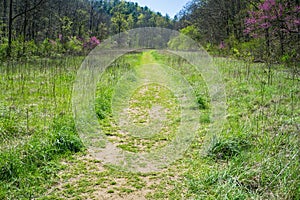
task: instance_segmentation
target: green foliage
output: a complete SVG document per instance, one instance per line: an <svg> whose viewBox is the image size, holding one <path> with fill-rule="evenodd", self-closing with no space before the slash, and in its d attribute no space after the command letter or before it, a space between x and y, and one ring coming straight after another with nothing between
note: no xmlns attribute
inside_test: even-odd
<svg viewBox="0 0 300 200"><path fill-rule="evenodd" d="M125 59L125 58L121 58L117 60L111 65L111 66L106 69L106 71L99 82L96 93L95 107L96 113L100 120L111 117L112 113L111 102L112 104L112 98L114 94L114 88L117 84L121 77L125 74L134 70L131 66ZM138 56L134 53L130 54L132 55L126 55L126 57L129 60L134 63L138 62Z"/></svg>
<svg viewBox="0 0 300 200"><path fill-rule="evenodd" d="M213 56L214 55L219 55L220 49L218 48L219 47L211 43L205 43L204 49L211 55Z"/></svg>
<svg viewBox="0 0 300 200"><path fill-rule="evenodd" d="M189 25L191 26L188 26L180 30L180 34L181 33L190 37L193 39L198 41L201 40L201 36L198 30L197 31L197 27L193 25Z"/></svg>
<svg viewBox="0 0 300 200"><path fill-rule="evenodd" d="M15 59L16 60L26 59L32 57L37 54L38 50L38 48L34 41L33 40L25 41L24 42L24 38L20 36L15 40L12 41L12 46L11 57ZM0 44L0 60L7 60L8 39L6 38L5 37L2 44Z"/></svg>
<svg viewBox="0 0 300 200"><path fill-rule="evenodd" d="M127 9L125 2L126 1L121 1L117 6L113 7L113 8L111 11L112 15L113 15L111 19L112 25L113 23L112 29L114 33L120 33L126 30L128 26L127 18L131 15L128 16L126 15ZM132 21L134 19L131 19L131 23Z"/></svg>
<svg viewBox="0 0 300 200"><path fill-rule="evenodd" d="M35 56L33 55L36 55L39 49L34 40L29 40L31 41L27 41L23 44L23 48L24 54L26 57L26 58L30 59L30 58Z"/></svg>
<svg viewBox="0 0 300 200"><path fill-rule="evenodd" d="M242 59L249 61L258 60L262 60L264 59L263 48L261 44L264 42L261 38L258 38L250 40L247 42L239 42L241 43L236 42L234 43L236 44L232 45L231 54L237 58Z"/></svg>
<svg viewBox="0 0 300 200"><path fill-rule="evenodd" d="M195 46L195 44L191 44L191 38L195 40L199 39L200 36L195 26L187 26L187 27L180 30L180 35L174 38L168 42L168 48L176 50L186 50L190 49Z"/></svg>
<svg viewBox="0 0 300 200"><path fill-rule="evenodd" d="M131 29L139 27L158 27L172 28L173 24L169 17L165 17L158 13L152 11L148 8L144 8L133 2L123 1L112 1L68 0L53 3L49 1L18 1L13 3L13 15L17 16L13 21L10 33L8 30L9 6L8 1L4 1L1 5L4 9L0 9L0 15L4 18L0 22L0 60L7 60L8 38L8 34L11 33L12 43L11 49L12 51L9 59L14 60L26 59L30 57L58 57L64 54L79 55L89 53L82 48L81 44L88 41L87 39L95 36L102 41L109 37L109 33L119 33ZM18 15L18 11L24 11L30 8L35 8L29 12Z"/></svg>
<svg viewBox="0 0 300 200"><path fill-rule="evenodd" d="M7 57L8 40L7 38L3 38L3 41L0 45L0 60L5 60Z"/></svg>
<svg viewBox="0 0 300 200"><path fill-rule="evenodd" d="M191 0L182 11L180 17L178 24L180 28L185 27L189 30L189 27L196 27L201 37L197 38L206 48L212 55L231 56L249 61L278 62L282 62L281 57L287 53L294 51L299 52L299 2L292 0L281 0L247 1L234 1L222 0L218 1L210 0L205 1L197 0ZM295 64L299 62L299 55L293 60L293 64L288 65L291 69ZM217 48L220 43L226 42L226 48ZM206 46L207 43L211 46ZM222 13L221 15L217 13Z"/></svg>
<svg viewBox="0 0 300 200"><path fill-rule="evenodd" d="M197 93L195 94L196 98L199 108L200 109L208 109L207 101L206 100L203 96L203 94Z"/></svg>
<svg viewBox="0 0 300 200"><path fill-rule="evenodd" d="M171 40L168 43L168 48L174 50L190 50L194 48L195 48L196 44L190 39L191 38L183 34L178 35L180 36L175 37ZM193 42L192 44L190 43Z"/></svg>
<svg viewBox="0 0 300 200"><path fill-rule="evenodd" d="M71 31L73 23L71 19L67 16L65 16L61 18L60 21L61 25L62 35L65 37L71 36Z"/></svg>
<svg viewBox="0 0 300 200"><path fill-rule="evenodd" d="M49 39L47 38L41 43L40 48L40 50L43 56L48 57L50 57L52 53L53 47L49 41Z"/></svg>
<svg viewBox="0 0 300 200"><path fill-rule="evenodd" d="M82 53L83 47L83 43L74 36L75 37L69 37L68 40L65 45L66 50L69 54L73 54L78 55L81 53Z"/></svg>
<svg viewBox="0 0 300 200"><path fill-rule="evenodd" d="M73 129L74 125L72 125L69 119L63 118L60 120L65 122L63 123L55 121L53 131L45 133L45 132L36 134L22 144L0 151L0 197L5 199L9 197L14 199L23 198L32 198L33 193L35 196L40 191L45 191L41 184L45 184L58 171L59 167L58 161L61 157L81 151L84 149L83 145L77 134Z"/></svg>

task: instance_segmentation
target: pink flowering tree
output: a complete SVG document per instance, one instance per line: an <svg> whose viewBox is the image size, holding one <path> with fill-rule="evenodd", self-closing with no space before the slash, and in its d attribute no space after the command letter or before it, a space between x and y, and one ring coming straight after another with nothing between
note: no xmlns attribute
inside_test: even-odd
<svg viewBox="0 0 300 200"><path fill-rule="evenodd" d="M98 40L97 37L93 36L94 37L89 38L89 40L83 44L83 47L86 49L90 50L94 48L100 44L99 38Z"/></svg>
<svg viewBox="0 0 300 200"><path fill-rule="evenodd" d="M299 34L300 19L299 18L300 7L296 5L295 1L293 0L278 1L274 0L265 0L258 5L258 9L254 11L249 11L249 17L245 19L245 28L244 32L245 34L255 38L258 37L264 37L266 42L266 52L269 57L272 49L277 49L273 47L279 42L280 46L279 51L282 56L285 52L285 46L287 38L293 37Z"/></svg>

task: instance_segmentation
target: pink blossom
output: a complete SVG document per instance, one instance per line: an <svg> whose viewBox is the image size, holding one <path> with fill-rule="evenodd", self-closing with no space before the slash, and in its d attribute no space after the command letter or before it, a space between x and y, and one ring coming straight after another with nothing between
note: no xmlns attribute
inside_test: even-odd
<svg viewBox="0 0 300 200"><path fill-rule="evenodd" d="M222 41L221 40L219 47L219 49L224 49L225 47L225 43Z"/></svg>
<svg viewBox="0 0 300 200"><path fill-rule="evenodd" d="M279 7L278 14L279 17L283 15L283 6L284 5L280 4L277 6Z"/></svg>
<svg viewBox="0 0 300 200"><path fill-rule="evenodd" d="M248 14L251 16L255 15L255 12L253 11L248 11Z"/></svg>
<svg viewBox="0 0 300 200"><path fill-rule="evenodd" d="M265 22L267 23L262 23L260 26L261 28L266 29L272 26L271 25L269 22Z"/></svg>
<svg viewBox="0 0 300 200"><path fill-rule="evenodd" d="M85 48L92 49L96 47L96 46L100 44L100 42L97 38L97 37L94 36L90 38L89 41L84 43L83 46Z"/></svg>
<svg viewBox="0 0 300 200"><path fill-rule="evenodd" d="M278 17L275 15L274 15L270 17L270 20L276 20Z"/></svg>
<svg viewBox="0 0 300 200"><path fill-rule="evenodd" d="M95 45L99 45L100 43L100 41L94 36L90 38L90 43Z"/></svg>
<svg viewBox="0 0 300 200"><path fill-rule="evenodd" d="M259 6L259 10L255 11L248 11L249 17L245 19L245 26L244 34L250 35L254 37L253 33L263 35L264 33L260 31L270 28L270 34L277 35L276 32L283 32L288 33L295 29L298 30L297 28L300 24L300 20L297 14L300 12L300 6L295 6L294 8L290 8L290 5L286 3L277 3L276 0L264 0Z"/></svg>
<svg viewBox="0 0 300 200"><path fill-rule="evenodd" d="M258 34L254 33L252 35L253 38L258 38Z"/></svg>
<svg viewBox="0 0 300 200"><path fill-rule="evenodd" d="M244 34L250 34L252 30L250 27L247 27L244 31L243 30Z"/></svg>
<svg viewBox="0 0 300 200"><path fill-rule="evenodd" d="M294 22L295 25L298 26L300 25L300 19L295 19Z"/></svg>
<svg viewBox="0 0 300 200"><path fill-rule="evenodd" d="M254 18L247 18L245 22L246 25L254 24L258 21Z"/></svg>
<svg viewBox="0 0 300 200"><path fill-rule="evenodd" d="M258 7L264 11L267 11L271 10L272 7L276 4L275 0L267 0Z"/></svg>
<svg viewBox="0 0 300 200"><path fill-rule="evenodd" d="M265 15L264 15L260 17L260 21L261 20L269 19L269 16Z"/></svg>
<svg viewBox="0 0 300 200"><path fill-rule="evenodd" d="M276 3L276 1L274 0L266 0L268 1L270 5L274 6Z"/></svg>

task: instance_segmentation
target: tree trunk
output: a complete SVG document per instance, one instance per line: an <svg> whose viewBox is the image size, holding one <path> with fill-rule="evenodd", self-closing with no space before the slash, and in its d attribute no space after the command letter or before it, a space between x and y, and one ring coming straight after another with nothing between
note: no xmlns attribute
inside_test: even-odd
<svg viewBox="0 0 300 200"><path fill-rule="evenodd" d="M265 32L266 46L266 50L268 58L269 60L270 56L270 40L269 29L266 29Z"/></svg>
<svg viewBox="0 0 300 200"><path fill-rule="evenodd" d="M238 40L239 41L240 41L243 34L242 35L243 30L242 32L242 25L240 24L243 24L244 20L241 16L241 1L239 0L237 0L236 5L236 14L238 17L238 19L236 19L235 24L236 33L236 37Z"/></svg>
<svg viewBox="0 0 300 200"><path fill-rule="evenodd" d="M269 29L267 28L265 33L266 45L267 58L268 72L268 85L272 84L271 69L271 59L270 44L270 36Z"/></svg>
<svg viewBox="0 0 300 200"><path fill-rule="evenodd" d="M90 16L89 23L89 27L90 33L92 33L93 23L93 10L94 10L93 6L94 8L93 1L91 1Z"/></svg>
<svg viewBox="0 0 300 200"><path fill-rule="evenodd" d="M2 18L3 26L2 32L3 30L3 35L5 38L6 34L7 28L6 30L7 22L7 0L3 0L3 14Z"/></svg>
<svg viewBox="0 0 300 200"><path fill-rule="evenodd" d="M13 5L13 0L10 0L9 5L9 16L8 31L8 42L7 55L8 59L11 55L12 38L12 25L13 17L12 19Z"/></svg>
<svg viewBox="0 0 300 200"><path fill-rule="evenodd" d="M281 30L279 34L280 34L280 52L281 56L283 56L285 52L284 41L284 34Z"/></svg>
<svg viewBox="0 0 300 200"><path fill-rule="evenodd" d="M24 55L26 48L25 46L26 38L27 22L27 14L28 2L29 1L25 0L25 11L24 15L23 28L23 47L22 49Z"/></svg>

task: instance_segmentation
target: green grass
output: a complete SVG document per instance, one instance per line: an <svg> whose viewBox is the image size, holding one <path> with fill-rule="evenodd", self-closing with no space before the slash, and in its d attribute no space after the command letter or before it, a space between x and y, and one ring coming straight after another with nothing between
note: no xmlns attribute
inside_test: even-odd
<svg viewBox="0 0 300 200"><path fill-rule="evenodd" d="M263 64L251 64L224 58L213 58L222 75L226 86L227 102L227 120L221 133L208 142L204 139L209 127L210 101L205 82L195 69L182 59L167 52L149 51L145 53L131 53L119 59L108 68L101 78L97 87L95 109L99 119L99 123L109 140L125 150L133 152L141 152L162 147L174 138L174 133L178 127L180 107L175 95L170 88L151 83L131 91L130 84L137 85L140 76L151 76L155 78L155 72L141 67L151 61L167 65L181 74L192 87L200 114L199 119L201 125L193 142L182 158L160 172L148 173L136 173L119 170L116 166L106 165L90 156L86 151L77 134L71 111L71 91L76 72L83 58L68 58L61 60L39 60L33 63L18 63L2 64L0 68L0 142L0 199L95 199L132 198L139 199L143 197L150 199L300 199L299 133L300 115L300 89L299 77L292 79L292 72L280 65L272 65L272 83L268 84L268 75ZM159 116L165 123L157 127L159 131L149 137L143 138L121 132L122 128L129 131L131 126L120 126L118 122L122 116L115 116L116 113L122 113L122 104L118 110L118 99L114 99L115 92L128 87L129 94L124 96L128 99L129 118L132 124L141 128L156 123L149 114L154 105L159 111L168 110L167 114Z"/></svg>
<svg viewBox="0 0 300 200"><path fill-rule="evenodd" d="M249 75L246 70L245 63L227 59L216 58L215 62L223 74L226 85L228 108L228 120L220 137L212 141L208 150L206 157L213 167L205 173L201 173L202 170L196 166L191 168L185 175L187 179L187 186L188 190L187 194L195 198L240 199L299 199L299 194L299 100L292 101L291 97L295 95L299 96L299 81L292 81L290 72L281 66L274 66L273 73L273 83L269 85L266 82L267 76L264 72L264 65L251 65L251 71Z"/></svg>
<svg viewBox="0 0 300 200"><path fill-rule="evenodd" d="M40 60L30 63L6 63L0 67L0 92L0 107L0 199L27 199L34 198L41 192L45 191L44 184L51 184L47 181L56 174L62 167L59 161L61 157L67 155L82 151L84 147L76 132L75 125L72 117L70 100L71 96L72 83L75 77L76 71L81 62L82 58L67 58L63 60Z"/></svg>

